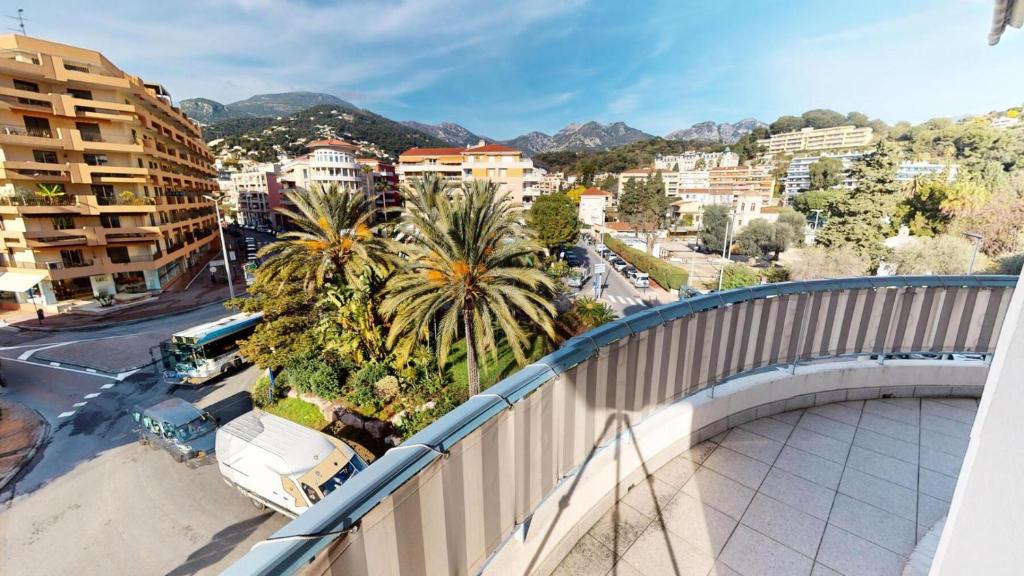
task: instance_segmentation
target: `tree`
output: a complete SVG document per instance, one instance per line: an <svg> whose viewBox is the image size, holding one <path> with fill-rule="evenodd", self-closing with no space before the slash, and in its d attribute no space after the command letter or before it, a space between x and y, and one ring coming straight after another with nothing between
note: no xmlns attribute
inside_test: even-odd
<svg viewBox="0 0 1024 576"><path fill-rule="evenodd" d="M722 273L722 289L726 290L760 284L760 278L756 271L752 268L743 264L735 263L731 263L725 267ZM717 282L714 287L717 288Z"/></svg>
<svg viewBox="0 0 1024 576"><path fill-rule="evenodd" d="M704 245L710 249L716 251L723 251L731 216L730 209L727 205L711 205L705 207L703 213L702 227L699 234L699 238Z"/></svg>
<svg viewBox="0 0 1024 576"><path fill-rule="evenodd" d="M822 157L809 166L810 184L811 189L828 189L842 184L845 176L845 170L842 162L836 158L830 157Z"/></svg>
<svg viewBox="0 0 1024 576"><path fill-rule="evenodd" d="M869 126L870 120L868 116L860 112L853 111L846 114L846 123L858 127Z"/></svg>
<svg viewBox="0 0 1024 576"><path fill-rule="evenodd" d="M579 235L580 224L576 206L570 198L562 194L548 194L537 198L527 213L527 223L544 246L550 249L560 245L572 245L576 243Z"/></svg>
<svg viewBox="0 0 1024 576"><path fill-rule="evenodd" d="M835 200L847 195L847 191L843 189L830 189L826 190L810 190L793 196L792 205L794 209L808 216L813 216L816 210L820 210L824 213L829 212L829 204Z"/></svg>
<svg viewBox="0 0 1024 576"><path fill-rule="evenodd" d="M368 268L382 276L386 275L390 258L386 243L383 239L375 235L371 224L374 213L374 202L362 191L340 190L333 185L327 188L316 186L304 193L289 192L285 194L295 205L297 209L279 208L279 212L285 215L298 230L280 235L281 239L262 248L257 254L265 259L260 267L271 279L278 278L281 283L302 275L304 288L311 291L326 284L354 283Z"/></svg>
<svg viewBox="0 0 1024 576"><path fill-rule="evenodd" d="M670 201L666 195L664 182L659 171L642 184L632 178L628 181L622 196L619 200L619 212L623 218L627 222L637 231L645 236L648 253L653 253L653 245L670 205Z"/></svg>
<svg viewBox="0 0 1024 576"><path fill-rule="evenodd" d="M618 179L614 174L609 174L606 176L597 183L597 187L602 190L608 192L613 193L617 190L618 184Z"/></svg>
<svg viewBox="0 0 1024 576"><path fill-rule="evenodd" d="M694 165L694 170L699 171L704 171L707 167L706 162L704 158L698 158Z"/></svg>
<svg viewBox="0 0 1024 576"><path fill-rule="evenodd" d="M452 195L417 189L407 198L404 222L414 242L403 247L409 258L388 283L381 309L391 321L388 344L397 344L397 352L405 358L436 322L436 351L439 365L444 366L460 328L466 341L469 394L474 396L480 389L478 355L496 356L497 346L495 326L500 330L518 362L525 363L529 333L521 323L523 318L552 338L554 308L545 294L554 290L553 281L533 264L542 247L518 222L520 215L512 209L507 195L499 195L497 184L478 180L464 185L461 194Z"/></svg>
<svg viewBox="0 0 1024 576"><path fill-rule="evenodd" d="M771 259L777 259L779 254L788 248L795 235L792 227L787 224L777 222L773 223L763 219L759 218L751 221L737 234L736 240L742 252L747 255L767 258L771 255Z"/></svg>
<svg viewBox="0 0 1024 576"><path fill-rule="evenodd" d="M228 308L253 313L262 313L263 317L250 338L240 341L240 350L244 357L261 367L279 370L293 358L316 346L312 330L318 322L316 311L316 296L303 288L304 277L300 270L287 271L271 276L269 269L261 267L256 270L255 281L248 289L248 297L235 298L226 304ZM288 277L281 274L293 274Z"/></svg>
<svg viewBox="0 0 1024 576"><path fill-rule="evenodd" d="M890 261L895 267L895 274L906 275L921 274L954 275L967 273L973 250L973 243L965 238L947 235L931 237L921 237L894 250ZM989 265L984 254L979 254L975 263L975 270L983 270Z"/></svg>
<svg viewBox="0 0 1024 576"><path fill-rule="evenodd" d="M796 131L806 127L806 122L804 118L790 115L784 115L779 118L768 127L772 135Z"/></svg>
<svg viewBox="0 0 1024 576"><path fill-rule="evenodd" d="M580 199L582 194L586 189L584 186L578 185L565 192L565 196L572 200L573 203L577 205L580 203Z"/></svg>
<svg viewBox="0 0 1024 576"><path fill-rule="evenodd" d="M990 256L997 257L1021 251L1024 247L1024 233L1020 224L1024 221L1024 173L1017 173L993 190L990 199L971 214L962 216L951 221L949 228L950 234L960 234L966 232L974 232L983 235L982 250Z"/></svg>
<svg viewBox="0 0 1024 576"><path fill-rule="evenodd" d="M861 276L865 275L870 264L869 260L857 252L855 248L849 245L844 245L834 248L827 248L819 246L810 246L797 249L787 253L790 275L793 280L806 280Z"/></svg>
<svg viewBox="0 0 1024 576"><path fill-rule="evenodd" d="M942 210L942 206L948 199L951 186L943 180L932 178L916 178L909 184L907 194L902 204L902 208L905 212L902 219L914 236L931 236L943 232L946 228L950 219L948 214Z"/></svg>
<svg viewBox="0 0 1024 576"><path fill-rule="evenodd" d="M780 213L778 220L778 224L786 226L790 228L792 235L792 242L802 242L806 233L807 225L807 219L804 214L790 210Z"/></svg>
<svg viewBox="0 0 1024 576"><path fill-rule="evenodd" d="M873 152L855 161L851 167L850 174L858 183L856 188L848 194L829 202L828 222L817 235L817 242L832 247L850 243L876 267L889 253L883 242L893 229L900 197L901 183L895 180L896 171L900 161L900 152L896 144L890 141L881 141Z"/></svg>
<svg viewBox="0 0 1024 576"><path fill-rule="evenodd" d="M848 123L846 116L833 110L827 109L814 109L803 113L802 117L807 127L818 129L827 128L845 125Z"/></svg>

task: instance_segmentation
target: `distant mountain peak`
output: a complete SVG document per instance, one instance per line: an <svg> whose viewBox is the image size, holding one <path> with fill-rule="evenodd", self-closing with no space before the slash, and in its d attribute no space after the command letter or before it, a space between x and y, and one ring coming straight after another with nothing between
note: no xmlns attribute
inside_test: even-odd
<svg viewBox="0 0 1024 576"><path fill-rule="evenodd" d="M679 140L689 140L717 144L734 144L741 137L759 127L768 127L765 123L753 118L746 118L734 123L718 123L711 121L700 122L688 128L674 131L666 135L666 139Z"/></svg>
<svg viewBox="0 0 1024 576"><path fill-rule="evenodd" d="M481 140L491 144L494 140L474 133L462 126L452 122L444 122L434 125L413 121L403 121L399 123L444 141L453 146L457 146L461 147L476 144Z"/></svg>
<svg viewBox="0 0 1024 576"><path fill-rule="evenodd" d="M234 118L251 117L274 117L290 115L312 107L326 104L356 111L356 106L333 95L306 91L295 91L269 94L260 94L226 105L207 98L198 98L186 99L179 102L180 108L191 118L202 124L210 124Z"/></svg>
<svg viewBox="0 0 1024 576"><path fill-rule="evenodd" d="M574 151L587 150L606 150L636 141L650 139L654 136L633 128L622 122L614 122L606 124L595 121L589 121L584 123L574 122L565 126L553 136L534 131L502 143L521 149L529 155L537 153L570 150Z"/></svg>

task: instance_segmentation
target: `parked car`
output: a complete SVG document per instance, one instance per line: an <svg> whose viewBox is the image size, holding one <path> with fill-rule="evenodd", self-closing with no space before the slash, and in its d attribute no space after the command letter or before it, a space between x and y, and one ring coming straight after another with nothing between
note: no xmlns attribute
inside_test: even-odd
<svg viewBox="0 0 1024 576"><path fill-rule="evenodd" d="M621 273L625 268L629 266L627 262L621 259L617 258L613 260L612 259L611 263L615 270Z"/></svg>
<svg viewBox="0 0 1024 576"><path fill-rule="evenodd" d="M650 284L649 280L649 276L647 273L639 272L635 272L631 277L631 281L634 286L638 288L648 288Z"/></svg>
<svg viewBox="0 0 1024 576"><path fill-rule="evenodd" d="M584 273L580 270L573 270L565 280L567 285L571 288L577 289L582 288L585 282L585 277Z"/></svg>
<svg viewBox="0 0 1024 576"><path fill-rule="evenodd" d="M628 279L632 280L634 276L639 271L635 267L630 265L626 267L622 270L622 274Z"/></svg>
<svg viewBox="0 0 1024 576"><path fill-rule="evenodd" d="M168 452L179 462L204 459L214 453L217 423L211 415L180 398L171 397L147 407L139 406L132 407L129 412L138 434L140 444L161 448Z"/></svg>

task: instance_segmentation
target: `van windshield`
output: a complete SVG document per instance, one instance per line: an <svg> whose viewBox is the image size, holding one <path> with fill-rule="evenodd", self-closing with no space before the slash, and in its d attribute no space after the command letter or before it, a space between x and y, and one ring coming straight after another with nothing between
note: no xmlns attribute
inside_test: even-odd
<svg viewBox="0 0 1024 576"><path fill-rule="evenodd" d="M340 468L336 474L318 487L325 497L331 492L342 485L362 468L355 465L353 459Z"/></svg>
<svg viewBox="0 0 1024 576"><path fill-rule="evenodd" d="M186 442L192 440L212 431L215 427L215 423L212 417L207 414L203 415L187 423L176 428L175 434L179 441Z"/></svg>

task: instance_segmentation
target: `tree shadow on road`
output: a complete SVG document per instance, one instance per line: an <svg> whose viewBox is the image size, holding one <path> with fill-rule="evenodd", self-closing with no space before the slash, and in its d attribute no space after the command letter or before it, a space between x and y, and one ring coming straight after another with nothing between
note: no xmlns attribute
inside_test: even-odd
<svg viewBox="0 0 1024 576"><path fill-rule="evenodd" d="M166 574L166 576L186 576L195 574L199 571L220 561L240 543L247 539L256 529L276 513L268 511L262 515L232 524L215 534L208 543L191 553L183 564Z"/></svg>

